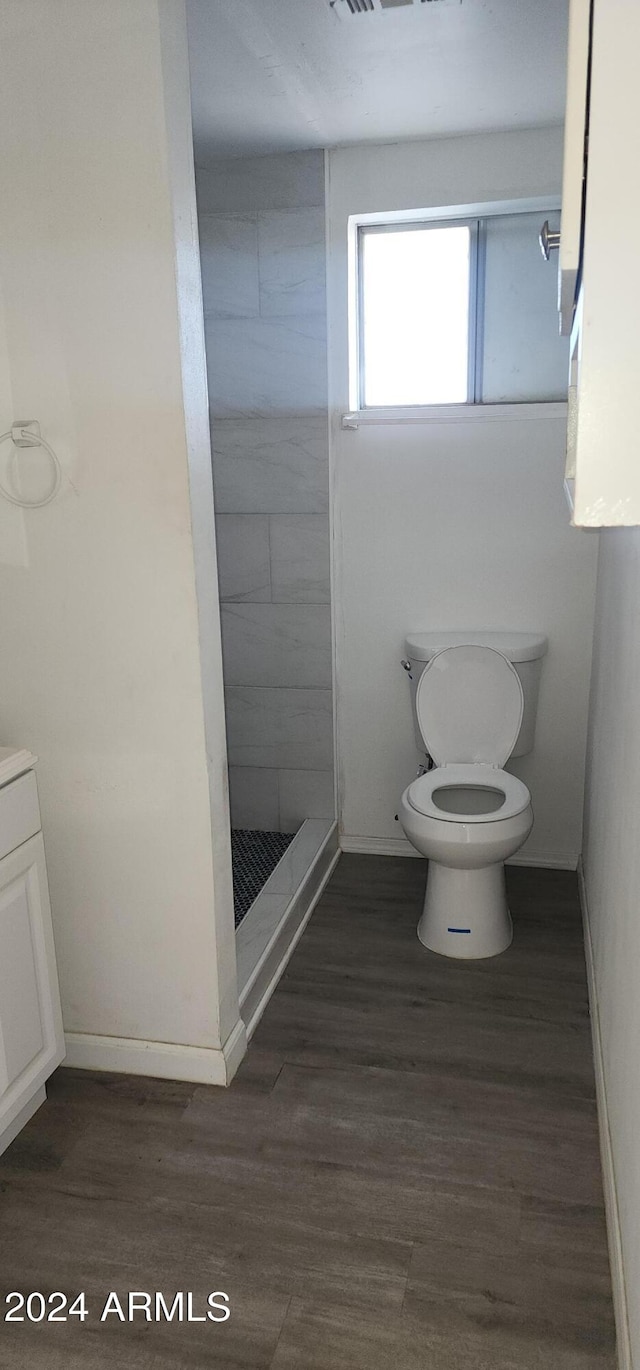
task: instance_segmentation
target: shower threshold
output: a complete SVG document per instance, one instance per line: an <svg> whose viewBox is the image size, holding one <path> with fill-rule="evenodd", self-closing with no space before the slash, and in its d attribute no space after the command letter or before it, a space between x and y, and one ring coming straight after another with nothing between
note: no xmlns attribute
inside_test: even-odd
<svg viewBox="0 0 640 1370"><path fill-rule="evenodd" d="M240 1009L249 1037L254 1030L325 885L338 859L337 825L334 820L306 819L292 839L272 872L236 929L236 948Z"/></svg>

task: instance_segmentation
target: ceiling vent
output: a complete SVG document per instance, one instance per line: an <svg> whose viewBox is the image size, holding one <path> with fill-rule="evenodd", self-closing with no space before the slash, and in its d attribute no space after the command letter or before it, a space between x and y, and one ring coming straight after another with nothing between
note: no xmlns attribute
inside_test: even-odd
<svg viewBox="0 0 640 1370"><path fill-rule="evenodd" d="M334 13L344 20L352 16L381 14L397 11L401 9L411 9L416 10L429 8L433 9L448 6L461 4L463 0L330 0L330 6Z"/></svg>

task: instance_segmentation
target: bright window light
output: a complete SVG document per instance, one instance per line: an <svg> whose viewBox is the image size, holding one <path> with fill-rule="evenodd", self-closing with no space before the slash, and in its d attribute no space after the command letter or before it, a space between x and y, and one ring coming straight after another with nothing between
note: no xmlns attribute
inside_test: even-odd
<svg viewBox="0 0 640 1370"><path fill-rule="evenodd" d="M467 225L360 230L360 354L361 402L365 407L430 405L463 403L472 398L469 393L469 337L471 253L471 228Z"/></svg>

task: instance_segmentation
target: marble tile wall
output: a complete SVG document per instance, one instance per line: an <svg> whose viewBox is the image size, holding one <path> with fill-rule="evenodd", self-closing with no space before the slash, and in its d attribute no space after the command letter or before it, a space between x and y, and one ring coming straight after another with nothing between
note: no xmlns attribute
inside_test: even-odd
<svg viewBox="0 0 640 1370"><path fill-rule="evenodd" d="M334 817L328 506L329 502L325 270L324 161L320 152L225 161L197 176L226 692L232 821L235 826L292 831L306 818Z"/></svg>

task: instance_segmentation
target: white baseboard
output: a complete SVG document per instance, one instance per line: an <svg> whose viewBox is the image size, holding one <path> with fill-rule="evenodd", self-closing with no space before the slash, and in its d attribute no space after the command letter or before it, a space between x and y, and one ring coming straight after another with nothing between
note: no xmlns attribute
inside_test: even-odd
<svg viewBox="0 0 640 1370"><path fill-rule="evenodd" d="M602 1170L617 1341L618 1370L633 1370L629 1332L627 1295L623 1261L618 1199L609 1120L597 988L588 910L587 895L581 859L578 864L578 880L582 912L593 1047Z"/></svg>
<svg viewBox="0 0 640 1370"><path fill-rule="evenodd" d="M424 859L406 838L385 838L343 835L339 836L341 851L350 853L406 857ZM576 871L579 855L553 853L525 854L510 858L506 864L512 865Z"/></svg>
<svg viewBox="0 0 640 1370"><path fill-rule="evenodd" d="M506 865L511 866L532 867L559 870L564 870L573 872L577 870L579 858L578 854L542 853L538 854L525 852L521 855L517 854L507 860Z"/></svg>
<svg viewBox="0 0 640 1370"><path fill-rule="evenodd" d="M243 1022L239 1020L221 1049L72 1032L65 1034L66 1053L65 1066L100 1071L109 1071L224 1086L230 1083L246 1051L246 1034Z"/></svg>
<svg viewBox="0 0 640 1370"><path fill-rule="evenodd" d="M246 1053L247 1047L247 1035L244 1022L239 1019L223 1045L222 1052L226 1069L226 1077L224 1083L228 1086L234 1077Z"/></svg>
<svg viewBox="0 0 640 1370"><path fill-rule="evenodd" d="M385 838L358 836L352 836L345 834L341 834L339 839L341 851L359 854L398 856L423 859L409 841L405 838Z"/></svg>

